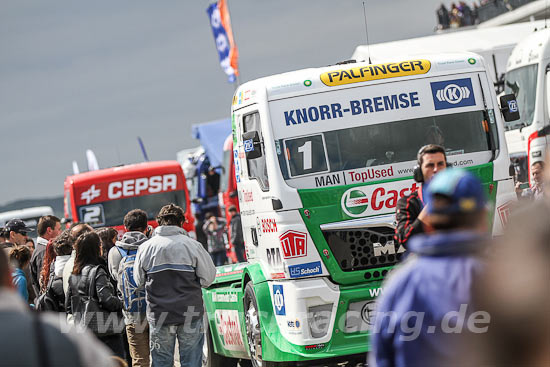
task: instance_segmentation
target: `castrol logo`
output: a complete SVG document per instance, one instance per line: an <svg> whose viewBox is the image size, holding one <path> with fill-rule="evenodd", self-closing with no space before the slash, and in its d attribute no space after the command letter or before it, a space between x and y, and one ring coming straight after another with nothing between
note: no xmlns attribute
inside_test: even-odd
<svg viewBox="0 0 550 367"><path fill-rule="evenodd" d="M402 197L410 194L418 189L419 185L412 180L403 180L382 185L371 185L351 188L342 194L341 203L342 209L346 215L356 218L372 215L389 213L395 211L397 200Z"/></svg>

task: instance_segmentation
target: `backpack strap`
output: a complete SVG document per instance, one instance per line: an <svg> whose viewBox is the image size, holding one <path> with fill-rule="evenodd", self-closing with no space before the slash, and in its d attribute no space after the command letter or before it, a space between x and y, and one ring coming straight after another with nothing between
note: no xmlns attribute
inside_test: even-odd
<svg viewBox="0 0 550 367"><path fill-rule="evenodd" d="M123 258L128 255L127 251L118 246L116 246L122 258Z"/></svg>

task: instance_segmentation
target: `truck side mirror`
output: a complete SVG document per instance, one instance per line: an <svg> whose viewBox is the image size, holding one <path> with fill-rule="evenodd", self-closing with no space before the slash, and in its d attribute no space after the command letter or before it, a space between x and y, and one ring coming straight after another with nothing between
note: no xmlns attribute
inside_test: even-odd
<svg viewBox="0 0 550 367"><path fill-rule="evenodd" d="M251 131L243 134L242 136L244 145L244 149L245 153L247 159L254 159L258 158L262 156L261 144L258 132L256 131Z"/></svg>
<svg viewBox="0 0 550 367"><path fill-rule="evenodd" d="M506 122L515 121L520 119L519 109L518 107L516 98L514 94L507 94L500 97L500 101L501 111Z"/></svg>

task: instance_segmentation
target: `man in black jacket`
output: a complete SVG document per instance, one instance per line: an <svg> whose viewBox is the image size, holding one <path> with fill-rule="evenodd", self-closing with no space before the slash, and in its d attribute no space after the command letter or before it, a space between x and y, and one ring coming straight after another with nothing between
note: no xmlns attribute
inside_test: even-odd
<svg viewBox="0 0 550 367"><path fill-rule="evenodd" d="M396 228L394 237L395 241L406 248L406 244L410 237L416 234L424 232L424 220L427 214L426 208L423 201L422 194L425 185L423 183L419 190L414 191L409 195L399 199L396 206ZM417 165L415 168L415 179L417 182L426 183L430 181L435 174L447 168L447 164L445 148L439 145L430 144L422 147L417 154Z"/></svg>
<svg viewBox="0 0 550 367"><path fill-rule="evenodd" d="M238 262L242 262L246 261L245 256L244 241L241 221L241 217L234 205L231 205L227 211L232 215L230 222L230 228L231 244L233 245L237 258Z"/></svg>

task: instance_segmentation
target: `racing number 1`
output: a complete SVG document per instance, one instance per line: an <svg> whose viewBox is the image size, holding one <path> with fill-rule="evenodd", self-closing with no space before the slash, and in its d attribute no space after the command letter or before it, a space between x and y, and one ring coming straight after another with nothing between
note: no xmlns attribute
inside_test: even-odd
<svg viewBox="0 0 550 367"><path fill-rule="evenodd" d="M311 141L307 141L301 146L297 148L298 152L303 153L303 170L308 170L312 168L312 143Z"/></svg>

